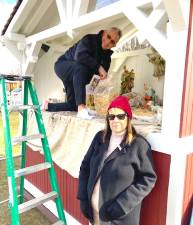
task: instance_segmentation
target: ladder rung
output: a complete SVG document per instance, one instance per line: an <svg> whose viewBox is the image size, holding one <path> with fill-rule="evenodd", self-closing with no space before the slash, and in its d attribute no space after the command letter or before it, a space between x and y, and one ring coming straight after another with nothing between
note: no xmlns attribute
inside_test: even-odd
<svg viewBox="0 0 193 225"><path fill-rule="evenodd" d="M45 136L42 134L33 134L35 135L24 136L12 138L12 144L15 145L21 144L22 142L35 139L43 138Z"/></svg>
<svg viewBox="0 0 193 225"><path fill-rule="evenodd" d="M52 165L48 162L44 162L46 163L43 163L32 166L20 169L15 171L15 177L18 177L33 173L46 169L50 168L51 166Z"/></svg>
<svg viewBox="0 0 193 225"><path fill-rule="evenodd" d="M9 199L6 199L2 201L1 200L0 205L1 205L9 201Z"/></svg>
<svg viewBox="0 0 193 225"><path fill-rule="evenodd" d="M60 220L55 223L52 225L64 225L64 222Z"/></svg>
<svg viewBox="0 0 193 225"><path fill-rule="evenodd" d="M1 200L0 205L1 205L7 202L9 202L9 199L6 199L2 201ZM21 195L16 196L19 198Z"/></svg>
<svg viewBox="0 0 193 225"><path fill-rule="evenodd" d="M38 106L34 105L12 105L7 107L9 108L8 109L11 113L11 111L16 112L20 112L24 110L29 109L36 110Z"/></svg>
<svg viewBox="0 0 193 225"><path fill-rule="evenodd" d="M48 201L57 197L58 196L57 192L53 191L53 192L48 193L38 198L33 199L29 201L23 203L18 206L19 210L19 213L22 213L27 211L44 203Z"/></svg>
<svg viewBox="0 0 193 225"><path fill-rule="evenodd" d="M0 157L0 161L6 160L6 157ZM22 156L23 155L15 155L17 156L13 156L13 158L18 158Z"/></svg>
<svg viewBox="0 0 193 225"><path fill-rule="evenodd" d="M3 79L14 81L30 80L31 80L31 76L19 75L7 75L1 74L0 77L0 79L5 78Z"/></svg>

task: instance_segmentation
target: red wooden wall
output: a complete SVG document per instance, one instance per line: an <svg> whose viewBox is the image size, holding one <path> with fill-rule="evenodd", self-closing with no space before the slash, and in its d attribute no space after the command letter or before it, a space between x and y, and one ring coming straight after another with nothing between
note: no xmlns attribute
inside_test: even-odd
<svg viewBox="0 0 193 225"><path fill-rule="evenodd" d="M193 154L191 154L187 156L187 160L186 171L185 179L184 196L183 205L182 220L181 225L188 225L190 224L191 210L192 212L193 202Z"/></svg>
<svg viewBox="0 0 193 225"><path fill-rule="evenodd" d="M191 1L190 10L189 26L188 37L186 55L185 69L184 76L183 92L182 101L181 119L180 130L180 137L189 136L189 135L193 135L193 32L192 27L193 23L193 1Z"/></svg>
<svg viewBox="0 0 193 225"><path fill-rule="evenodd" d="M153 151L153 155L155 164L155 168L158 178L156 185L152 192L144 201L142 208L141 217L141 221L140 225L147 225L147 220L149 225L165 225L166 223L167 194L168 188L169 176L170 160L170 156L159 152ZM64 207L67 212L79 221L82 225L88 225L87 221L82 215L80 211L79 204L76 198L78 180L69 175L68 173L61 169L56 165L55 166L60 190ZM28 180L44 193L49 192L50 188L47 171L43 171L27 176L27 180ZM28 146L27 153L27 166L33 165L39 163L43 161L42 155L38 152L32 151Z"/></svg>
<svg viewBox="0 0 193 225"><path fill-rule="evenodd" d="M141 217L141 221L140 225L166 225L167 202L168 186L169 182L170 164L170 160L171 160L170 156L159 152L153 151L153 155L156 173L157 173L157 181L155 187L152 191L150 195L146 197L144 201L142 206Z"/></svg>
<svg viewBox="0 0 193 225"><path fill-rule="evenodd" d="M190 10L189 25L188 38L186 55L185 70L184 75L183 94L182 101L181 120L179 136L182 137L193 135L193 27L192 29L193 23L193 1L190 1ZM181 225L189 225L190 216L191 214L191 210L193 206L193 154L191 154L187 156L187 161L185 174L184 193L183 207L182 216L182 220ZM193 147L192 145L192 149L193 151Z"/></svg>
<svg viewBox="0 0 193 225"><path fill-rule="evenodd" d="M55 164L54 164L58 182L64 208L69 214L77 220L83 225L88 225L88 221L84 218L80 211L78 199L77 201L76 197L78 180L69 175L68 173L61 169ZM50 184L48 178L48 174L46 170L30 175L26 176L26 179L31 182L35 186L44 193L50 192L51 191ZM38 152L37 152L30 150L27 146L27 157L26 166L29 166L44 162L43 161L43 156Z"/></svg>

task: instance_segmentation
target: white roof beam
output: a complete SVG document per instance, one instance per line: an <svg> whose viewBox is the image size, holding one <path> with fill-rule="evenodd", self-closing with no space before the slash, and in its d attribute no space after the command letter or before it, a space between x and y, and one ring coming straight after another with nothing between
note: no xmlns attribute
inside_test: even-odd
<svg viewBox="0 0 193 225"><path fill-rule="evenodd" d="M42 44L41 42L33 42L30 47L30 49L28 53L29 56L38 56L39 53L41 48Z"/></svg>
<svg viewBox="0 0 193 225"><path fill-rule="evenodd" d="M152 26L156 27L160 27L162 25L166 24L166 23L168 19L166 11L162 9L154 9L153 11L148 18L149 23L153 25Z"/></svg>
<svg viewBox="0 0 193 225"><path fill-rule="evenodd" d="M10 32L16 32L20 29L22 25L26 20L27 18L29 13L34 6L36 4L37 0L23 0L15 15L12 20L8 27L8 28L5 34L9 33Z"/></svg>
<svg viewBox="0 0 193 225"><path fill-rule="evenodd" d="M67 9L66 11L67 7L67 1L65 0L56 0L56 3L59 15L61 22L61 23L65 23L67 19Z"/></svg>
<svg viewBox="0 0 193 225"><path fill-rule="evenodd" d="M164 9L164 7L163 0L152 0L152 4L154 9Z"/></svg>
<svg viewBox="0 0 193 225"><path fill-rule="evenodd" d="M74 19L72 22L72 29L74 29L89 25L93 23L94 26L94 23L100 23L104 20L108 20L106 19L112 20L112 18L117 16L121 14L122 14L122 6L121 1L120 1L113 3L107 6L91 12L87 14L86 14Z"/></svg>
<svg viewBox="0 0 193 225"><path fill-rule="evenodd" d="M66 26L67 30L67 35L72 38L73 37L72 32L71 23L73 14L73 10L74 4L75 6L74 0L56 0L56 2L60 18L61 22L61 24L64 24Z"/></svg>
<svg viewBox="0 0 193 225"><path fill-rule="evenodd" d="M65 34L67 31L66 27L65 27L61 24L58 25L53 27L38 33L27 37L26 39L26 43L29 44L33 43L35 41L47 41L61 36Z"/></svg>
<svg viewBox="0 0 193 225"><path fill-rule="evenodd" d="M152 0L135 0L134 3L137 8L141 8L145 7L153 5L152 4Z"/></svg>
<svg viewBox="0 0 193 225"><path fill-rule="evenodd" d="M92 24L90 23L96 24L101 23L101 21L109 19L110 22L114 16L114 18L122 13L122 6L120 2L116 2L108 6L95 11L81 16L77 18L72 21L72 29L76 29ZM51 40L55 38L57 38L65 34L68 30L67 25L65 26L64 24L60 24L56 26L43 31L33 35L27 37L26 39L26 43L29 44L35 41L46 41ZM102 17L100 16L103 15Z"/></svg>
<svg viewBox="0 0 193 225"><path fill-rule="evenodd" d="M54 0L44 0L40 1L40 4L36 11L35 11L33 15L29 20L29 21L26 26L23 32L26 33L28 33L33 32L33 31L36 27L39 22L46 12L50 6L53 1Z"/></svg>
<svg viewBox="0 0 193 225"><path fill-rule="evenodd" d="M111 56L112 59L119 58L123 58L139 55L143 55L152 54L153 52L151 48L144 48L146 49L132 50L123 52L117 53L116 52L112 54L112 58Z"/></svg>
<svg viewBox="0 0 193 225"><path fill-rule="evenodd" d="M9 33L5 35L4 36L4 37L10 40L20 42L25 42L25 35L14 33Z"/></svg>
<svg viewBox="0 0 193 225"><path fill-rule="evenodd" d="M69 49L69 45L63 45L51 42L52 43L48 43L50 47L54 52L58 52L63 53L65 52L68 47Z"/></svg>
<svg viewBox="0 0 193 225"><path fill-rule="evenodd" d="M40 42L36 42L32 43L32 44L28 53L27 59L25 64L23 68L22 69L23 74L28 75L32 74L33 72L34 67L38 60L38 55L40 51L42 43Z"/></svg>
<svg viewBox="0 0 193 225"><path fill-rule="evenodd" d="M136 27L140 32L142 32L147 39L155 48L162 56L162 57L166 59L166 57L167 59L168 43L165 35L158 30L149 22L147 17L143 15L143 14L140 10L135 7L135 4L132 4L132 0L127 1L129 0L121 2L123 3L123 10L125 14L128 18Z"/></svg>
<svg viewBox="0 0 193 225"><path fill-rule="evenodd" d="M186 9L189 1L185 1L183 0L183 2L180 0L163 0L165 8L167 12L169 19L171 23L171 25L174 31L181 31L185 29L187 29L188 22L188 18L185 17L188 17L188 10L186 11L183 10Z"/></svg>
<svg viewBox="0 0 193 225"><path fill-rule="evenodd" d="M22 60L22 56L18 49L16 45L13 41L8 40L4 40L6 41L4 42L7 48L20 63Z"/></svg>
<svg viewBox="0 0 193 225"><path fill-rule="evenodd" d="M76 0L75 3L74 9L73 12L73 17L75 17L75 18L82 15L87 13L89 5L89 0Z"/></svg>
<svg viewBox="0 0 193 225"><path fill-rule="evenodd" d="M72 1L67 0L67 24L66 22L67 26L67 35L71 38L73 38L73 35L71 22L73 18L73 8L75 4L74 1L76 0L70 0Z"/></svg>

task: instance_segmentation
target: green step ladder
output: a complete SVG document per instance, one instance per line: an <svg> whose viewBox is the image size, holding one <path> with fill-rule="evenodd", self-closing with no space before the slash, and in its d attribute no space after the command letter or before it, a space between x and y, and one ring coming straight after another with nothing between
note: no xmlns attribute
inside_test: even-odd
<svg viewBox="0 0 193 225"><path fill-rule="evenodd" d="M7 176L8 180L9 194L9 199L1 202L9 201L9 206L11 214L11 225L20 225L20 214L38 206L50 200L54 199L56 206L59 220L53 225L67 225L62 204L53 163L48 142L38 99L36 92L32 84L30 76L0 75L1 89L1 108L3 123L4 130L5 148L5 155ZM24 177L25 175L34 173L46 169L48 170L49 177L52 191L38 198L35 198L29 201L24 202ZM44 156L44 161L46 162L33 166L25 167L26 161L26 141L30 140L40 138L41 140ZM6 87L6 81L19 81L23 82L23 105L14 106L8 105ZM18 111L22 113L22 136L20 137L11 138L10 124L9 119L9 113L13 111ZM36 121L38 126L39 134L36 134L27 136L27 112L28 108L34 110ZM19 170L15 170L14 165L14 161L12 151L12 146L21 144L21 167ZM20 177L20 193L18 197L17 192L16 179L18 177ZM30 93L32 105L28 105L28 97Z"/></svg>

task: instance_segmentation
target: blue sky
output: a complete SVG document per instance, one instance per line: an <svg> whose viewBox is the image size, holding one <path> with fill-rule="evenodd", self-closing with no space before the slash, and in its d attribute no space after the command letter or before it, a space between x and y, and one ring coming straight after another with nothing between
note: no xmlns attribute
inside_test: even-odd
<svg viewBox="0 0 193 225"><path fill-rule="evenodd" d="M17 0L0 0L0 3L15 4Z"/></svg>

